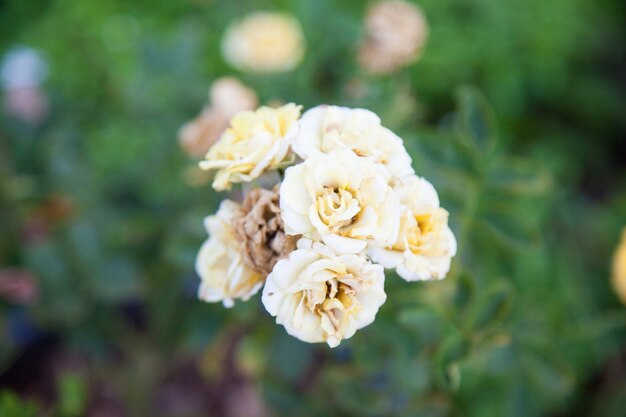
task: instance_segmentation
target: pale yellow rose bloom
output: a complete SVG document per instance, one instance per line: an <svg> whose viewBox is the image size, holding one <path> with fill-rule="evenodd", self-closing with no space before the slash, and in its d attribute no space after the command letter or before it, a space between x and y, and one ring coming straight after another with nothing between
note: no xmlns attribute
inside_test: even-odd
<svg viewBox="0 0 626 417"><path fill-rule="evenodd" d="M357 253L365 250L368 241L375 241L381 244L393 244L396 240L401 209L389 183L391 175L384 166L358 156L349 149L337 149L325 154L309 157L301 164L288 168L280 188L280 207L287 234L299 234L314 240L322 240L337 253Z"/></svg>
<svg viewBox="0 0 626 417"><path fill-rule="evenodd" d="M338 255L321 243L302 238L298 243L298 249L290 253L289 257L278 262L268 277L263 291L262 300L267 311L276 318L277 323L283 325L289 334L305 342L314 343L325 342L331 347L335 347L344 339L348 339L358 330L372 323L379 308L386 300L384 289L384 272L382 266L370 263L365 256L356 254Z"/></svg>
<svg viewBox="0 0 626 417"><path fill-rule="evenodd" d="M222 302L225 307L233 307L235 299L247 300L259 291L264 282L264 277L244 265L240 251L240 245L232 225L233 218L240 205L230 200L224 200L216 214L205 219L205 227L210 236L208 240L203 244L196 259L196 271L202 280L198 293L199 298L208 302Z"/></svg>
<svg viewBox="0 0 626 417"><path fill-rule="evenodd" d="M443 279L449 271L452 257L456 254L456 240L448 225L448 212L439 206L439 199L433 186L423 178L415 176L407 178L393 188L404 209L401 217L399 231L396 242L389 246L371 244L368 249L368 254L375 262L379 262L386 268L396 268L397 273L404 279L409 281Z"/></svg>
<svg viewBox="0 0 626 417"><path fill-rule="evenodd" d="M626 305L626 228L625 228L622 235L622 239L614 255L612 273L612 282L614 290L622 302Z"/></svg>
<svg viewBox="0 0 626 417"><path fill-rule="evenodd" d="M276 169L286 164L289 154L291 141L298 129L298 121L301 107L290 103L276 109L267 107L261 107L255 111L247 111L241 112L234 116L229 127L207 153L205 160L200 162L200 168L207 170L217 170L213 184L214 188L219 191L229 189L233 183L249 182L257 178L266 171Z"/></svg>
<svg viewBox="0 0 626 417"><path fill-rule="evenodd" d="M381 119L374 113L365 109L351 108L325 105L321 105L305 112L300 120L300 129L298 134L294 139L292 147L295 153L303 159L329 152L336 149L350 149L357 155L365 157L383 165L395 176L400 178L414 174L411 158L404 147L403 140L390 130L381 125Z"/></svg>
<svg viewBox="0 0 626 417"><path fill-rule="evenodd" d="M305 44L302 28L298 20L290 14L273 12L254 12L242 19L231 24L227 29L222 40L222 52L226 60L233 66L241 70L260 73L283 72L291 70L299 64L304 56Z"/></svg>

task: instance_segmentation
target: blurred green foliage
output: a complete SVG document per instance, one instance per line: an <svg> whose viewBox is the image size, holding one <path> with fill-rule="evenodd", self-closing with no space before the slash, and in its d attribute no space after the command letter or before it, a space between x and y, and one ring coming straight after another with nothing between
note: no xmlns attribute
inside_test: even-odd
<svg viewBox="0 0 626 417"><path fill-rule="evenodd" d="M40 333L56 336L64 349L87 359L87 374L64 374L55 379L55 399L45 407L62 416L81 416L93 403L102 380L115 384L120 407L132 415L207 415L201 406L174 412L155 401L174 371L191 356L210 387L233 383L223 378L233 372L258 389L273 414L289 416L445 416L624 415L626 312L612 293L608 281L611 254L626 223L626 99L623 93L625 63L623 5L619 0L488 1L484 0L420 0L431 30L422 60L392 76L369 76L359 69L354 58L367 3L358 1L124 1L8 0L0 3L1 52L20 44L37 48L47 59L51 75L45 85L52 111L43 125L30 126L3 115L0 125L0 266L18 266L34 272L41 291L38 301L23 309ZM176 129L200 110L212 80L233 73L258 92L263 101L293 101L309 107L322 103L367 107L381 115L383 122L404 138L417 172L435 184L458 240L459 252L445 281L409 284L388 272L386 287L388 299L374 323L334 350L293 340L265 314L258 297L231 310L195 301L194 257L205 235L201 223L224 196L213 193L208 183L195 187L186 180L193 162L178 149ZM308 46L304 62L294 72L268 76L235 73L220 57L219 38L228 22L255 9L289 10L302 21ZM0 303L0 372L10 370L28 344L13 336L16 306ZM0 415L31 416L34 405L6 391L0 398ZM66 214L42 224L41 214L51 210L51 201L62 201Z"/></svg>

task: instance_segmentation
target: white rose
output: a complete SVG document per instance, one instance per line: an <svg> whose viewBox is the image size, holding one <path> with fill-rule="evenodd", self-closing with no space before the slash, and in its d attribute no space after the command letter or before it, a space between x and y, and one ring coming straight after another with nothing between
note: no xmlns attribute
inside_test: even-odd
<svg viewBox="0 0 626 417"><path fill-rule="evenodd" d="M266 171L278 168L287 163L291 140L298 130L297 120L300 114L300 106L291 103L278 108L261 107L255 111L243 111L233 117L228 128L211 148L206 156L206 160L200 162L200 168L205 170L218 169L212 186L218 191L230 188L233 183L249 182L257 178Z"/></svg>
<svg viewBox="0 0 626 417"><path fill-rule="evenodd" d="M337 253L358 253L366 248L368 240L374 240L383 245L392 244L396 241L401 208L394 197L389 182L391 176L383 166L361 157L346 149L338 149L329 153L310 157L300 164L287 169L280 190L280 203L281 213L287 234L300 234L314 240L322 240Z"/></svg>
<svg viewBox="0 0 626 417"><path fill-rule="evenodd" d="M398 274L407 281L443 279L450 269L451 259L456 253L456 240L448 225L448 212L439 206L439 199L433 186L425 179L414 176L405 180L396 186L394 190L405 209L401 217L400 226L397 240L393 245L385 246L371 244L368 249L368 254L375 262L379 262L386 268L396 268Z"/></svg>
<svg viewBox="0 0 626 417"><path fill-rule="evenodd" d="M412 161L403 144L403 140L390 130L382 126L380 118L374 113L365 109L354 109L343 107L323 105L309 110L304 113L300 121L301 128L292 145L294 152L303 159L329 152L336 149L350 149L358 155L366 157L378 163L385 165L393 175L399 178L415 174L412 165Z"/></svg>
<svg viewBox="0 0 626 417"><path fill-rule="evenodd" d="M244 18L229 25L224 35L221 46L225 59L233 66L241 70L261 73L282 72L291 70L299 64L304 56L305 42L301 26L298 20L290 14L270 12L254 12Z"/></svg>
<svg viewBox="0 0 626 417"><path fill-rule="evenodd" d="M205 226L210 237L202 246L196 260L196 270L202 281L198 293L199 298L208 302L217 302L222 301L225 307L232 307L235 299L247 300L253 295L257 293L262 286L264 281L263 277L244 265L239 249L240 243L236 238L232 225L233 216L240 205L230 200L224 200L216 214L205 219Z"/></svg>
<svg viewBox="0 0 626 417"><path fill-rule="evenodd" d="M262 300L265 307L270 314L276 317L276 322L283 325L289 334L303 341L311 343L326 342L331 347L335 347L344 339L350 338L357 330L372 323L379 308L386 300L384 289L384 271L382 266L370 263L364 255L337 255L325 245L302 238L298 243L298 249L290 253L289 257L278 262L268 277L263 291Z"/></svg>

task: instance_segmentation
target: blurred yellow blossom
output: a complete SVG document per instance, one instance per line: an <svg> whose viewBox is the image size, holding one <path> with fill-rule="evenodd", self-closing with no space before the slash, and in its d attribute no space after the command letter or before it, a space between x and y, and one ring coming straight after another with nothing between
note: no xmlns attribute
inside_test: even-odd
<svg viewBox="0 0 626 417"><path fill-rule="evenodd" d="M249 88L236 78L232 77L221 77L212 84L209 93L210 102L196 118L184 124L178 132L180 146L186 153L193 157L204 156L228 126L230 119L239 112L256 108L258 104L258 98L254 90Z"/></svg>
<svg viewBox="0 0 626 417"><path fill-rule="evenodd" d="M222 40L222 52L226 60L233 66L243 71L265 73L289 71L298 65L304 56L305 43L301 25L295 17L287 13L269 12L253 12L241 20L234 22L227 28Z"/></svg>
<svg viewBox="0 0 626 417"><path fill-rule="evenodd" d="M426 20L422 12L417 6L402 0L393 0L379 2L369 9L365 22L365 37L359 49L359 62L364 69L372 73L383 74L390 73L414 61L422 51L428 35L428 28Z"/></svg>
<svg viewBox="0 0 626 417"><path fill-rule="evenodd" d="M623 232L621 241L616 250L613 260L612 282L615 292L623 303L626 304L626 227Z"/></svg>
<svg viewBox="0 0 626 417"><path fill-rule="evenodd" d="M257 178L265 171L282 167L289 155L291 141L298 129L297 121L300 115L301 107L290 103L276 109L265 107L261 107L255 111L245 111L238 114L231 120L230 126L208 153L205 161L200 161L200 167L205 170L217 169L213 187L218 191L229 189L233 183L249 182Z"/></svg>

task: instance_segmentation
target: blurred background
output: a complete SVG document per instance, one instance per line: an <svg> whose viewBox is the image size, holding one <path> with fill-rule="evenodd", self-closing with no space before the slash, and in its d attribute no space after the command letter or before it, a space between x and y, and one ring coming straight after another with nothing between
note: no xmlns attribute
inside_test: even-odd
<svg viewBox="0 0 626 417"><path fill-rule="evenodd" d="M618 250L626 218L626 4L620 0L424 0L381 4L354 0L276 1L195 0L157 1L0 0L0 43L2 110L0 114L0 417L247 416L626 416L626 249ZM206 235L201 222L226 195L215 193L197 163L237 110L293 101L307 108L323 103L369 108L404 139L418 173L436 185L460 246L449 277L442 282L408 283L387 272L387 300L374 323L337 348L305 344L287 335L264 310L258 296L231 309L198 301L194 259Z"/></svg>

